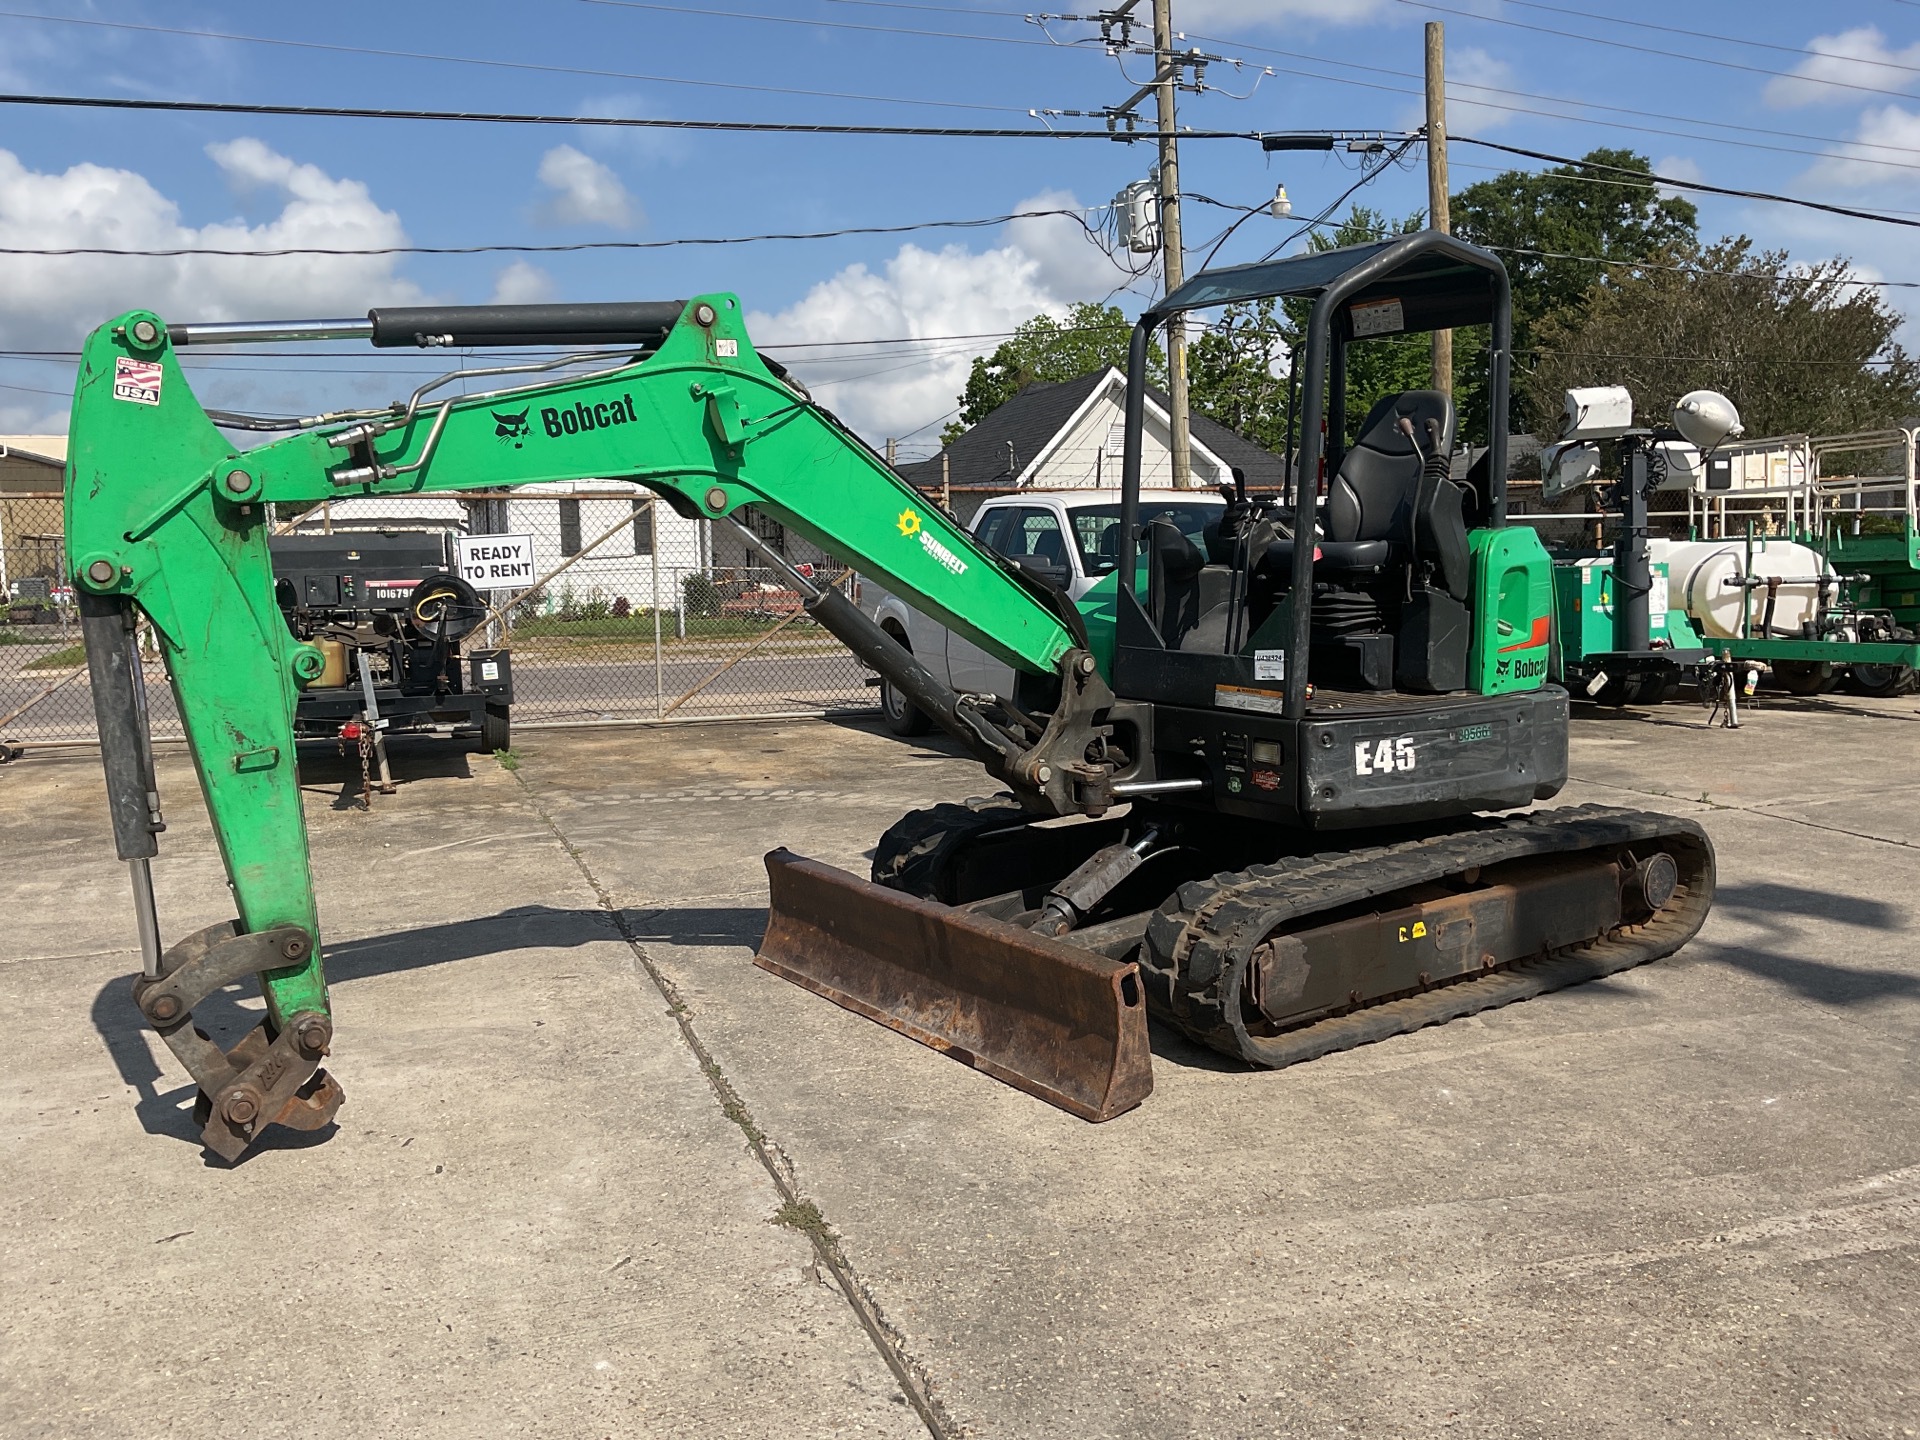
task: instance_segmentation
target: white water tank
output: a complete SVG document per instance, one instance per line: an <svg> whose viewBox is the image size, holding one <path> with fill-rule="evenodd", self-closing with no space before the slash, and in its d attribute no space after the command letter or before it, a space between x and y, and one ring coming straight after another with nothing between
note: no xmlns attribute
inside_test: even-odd
<svg viewBox="0 0 1920 1440"><path fill-rule="evenodd" d="M1755 539L1751 544L1751 572L1747 540L1652 541L1652 561L1666 565L1670 606L1682 609L1697 622L1708 640L1739 637L1743 604L1751 620L1751 634L1759 639L1768 596L1765 584L1746 588L1742 579L1779 579L1772 620L1773 632L1797 637L1802 623L1814 620L1823 594L1830 601L1835 595L1833 571L1813 548L1783 539Z"/></svg>

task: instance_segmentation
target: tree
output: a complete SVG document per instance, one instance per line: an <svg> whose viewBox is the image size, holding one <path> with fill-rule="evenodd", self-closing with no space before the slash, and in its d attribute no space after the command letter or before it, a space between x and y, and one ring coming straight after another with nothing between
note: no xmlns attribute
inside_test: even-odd
<svg viewBox="0 0 1920 1440"><path fill-rule="evenodd" d="M942 445L948 444L1030 383L1066 381L1113 365L1125 371L1132 323L1117 306L1086 302L1073 305L1064 320L1042 313L1019 325L1013 336L999 345L990 355L974 358L960 402L960 416L942 431ZM1156 345L1152 358L1158 367L1163 357Z"/></svg>
<svg viewBox="0 0 1920 1440"><path fill-rule="evenodd" d="M1750 238L1726 237L1692 255L1594 284L1583 303L1540 325L1537 361L1523 392L1532 418L1549 430L1561 411L1563 390L1584 385L1623 384L1631 391L1642 423L1665 423L1674 402L1692 388L1720 389L1738 406L1748 434L1837 433L1889 426L1920 412L1920 363L1894 340L1904 318L1875 287L1850 283L1852 272L1844 258L1796 265L1784 251L1756 251Z"/></svg>
<svg viewBox="0 0 1920 1440"><path fill-rule="evenodd" d="M1590 152L1578 163L1537 172L1513 170L1470 186L1450 199L1453 233L1496 251L1507 267L1512 284L1515 402L1511 414L1517 425L1523 412L1517 396L1534 360L1533 350L1541 326L1577 324L1595 294L1627 272L1604 261L1647 263L1689 253L1697 248L1696 209L1688 200L1658 194L1647 158L1626 150L1600 148ZM1463 409L1485 412L1484 374L1471 373L1456 355Z"/></svg>
<svg viewBox="0 0 1920 1440"><path fill-rule="evenodd" d="M1275 314L1275 301L1266 299L1254 303L1227 305L1217 320L1193 340L1188 349L1189 401L1191 411L1203 414L1259 446L1278 453L1285 446L1288 339Z"/></svg>
<svg viewBox="0 0 1920 1440"><path fill-rule="evenodd" d="M1351 445L1368 410L1382 395L1431 386L1431 341L1426 333L1407 336L1378 338L1356 342L1348 348L1346 440ZM1389 221L1384 214L1358 204L1332 233L1316 231L1309 238L1309 245L1316 253L1419 231L1425 224L1424 212L1416 212L1399 221ZM1302 298L1284 301L1283 337L1287 346L1303 357L1306 325L1312 304Z"/></svg>

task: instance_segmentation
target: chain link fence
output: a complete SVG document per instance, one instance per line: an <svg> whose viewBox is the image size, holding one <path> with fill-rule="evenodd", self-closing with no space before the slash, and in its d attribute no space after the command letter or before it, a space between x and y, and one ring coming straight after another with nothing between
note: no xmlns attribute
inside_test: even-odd
<svg viewBox="0 0 1920 1440"><path fill-rule="evenodd" d="M276 518L276 532L342 537L381 529L446 536L517 535L532 553L534 584L483 592L490 616L467 646L502 645L512 652L515 727L802 715L872 708L877 697L865 669L838 641L807 618L791 579L767 563L728 523L683 517L639 486L608 482L527 486L478 496L351 499ZM8 601L0 617L0 744L90 742L95 724L77 618L65 573L59 495L0 495L0 587ZM815 583L856 591L851 568L750 511L741 518L765 542ZM143 634L151 723L156 738L179 738L180 721L152 638Z"/></svg>

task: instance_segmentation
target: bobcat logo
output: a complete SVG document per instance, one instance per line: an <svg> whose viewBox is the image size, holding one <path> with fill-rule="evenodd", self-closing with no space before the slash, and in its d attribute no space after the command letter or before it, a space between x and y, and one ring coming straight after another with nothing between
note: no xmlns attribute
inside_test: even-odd
<svg viewBox="0 0 1920 1440"><path fill-rule="evenodd" d="M503 441L511 441L515 449L522 448L521 440L531 432L526 418L530 412L530 407L517 413L490 412L496 423L496 437Z"/></svg>

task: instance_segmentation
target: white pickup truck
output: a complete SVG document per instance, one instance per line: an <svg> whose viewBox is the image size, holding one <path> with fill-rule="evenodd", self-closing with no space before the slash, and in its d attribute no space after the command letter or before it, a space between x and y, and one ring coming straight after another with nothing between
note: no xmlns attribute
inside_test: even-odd
<svg viewBox="0 0 1920 1440"><path fill-rule="evenodd" d="M987 499L968 528L980 543L1050 581L1075 601L1117 565L1121 493L1113 488L1012 493ZM1011 696L1015 682L1011 667L919 612L870 579L862 578L857 593L860 606L941 681L959 692ZM1196 541L1209 522L1217 520L1225 503L1214 491L1148 491L1140 496L1140 524L1165 515ZM925 733L932 723L882 678L880 685L882 715L889 729L903 737Z"/></svg>

